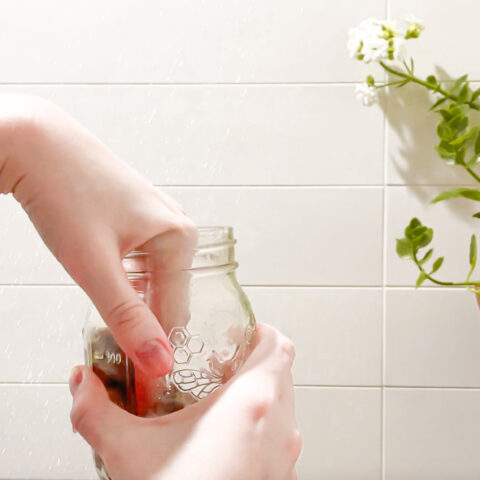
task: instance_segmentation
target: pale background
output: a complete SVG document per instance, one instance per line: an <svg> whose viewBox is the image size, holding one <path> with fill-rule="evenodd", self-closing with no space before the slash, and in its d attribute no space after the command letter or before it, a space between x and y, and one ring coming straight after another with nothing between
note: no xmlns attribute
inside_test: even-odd
<svg viewBox="0 0 480 480"><path fill-rule="evenodd" d="M470 293L429 287L414 291L415 268L395 258L394 241L413 214L435 227L437 251L447 257L442 277L462 277L467 269L468 238L479 225L468 216L476 210L467 200L428 206L428 201L447 184L470 181L442 163L433 152L435 114L426 114L427 97L414 88L391 98L386 109L361 107L354 97L354 84L373 70L347 57L346 30L369 16L397 18L412 12L426 21L427 29L420 40L408 42L421 75L429 74L438 63L455 76L468 72L473 80L480 80L478 53L478 23L480 4L477 0L283 0L123 1L5 0L0 3L0 91L34 93L53 100L90 128L118 155L180 201L198 224L233 224L238 239L239 277L250 297L258 319L276 325L295 341L298 353L294 369L298 421L304 437L304 449L297 468L300 480L443 480L480 479L480 314ZM11 198L0 198L0 479L94 479L89 447L71 432L68 416L71 402L66 383L71 366L82 361L81 329L84 319L85 298L47 250L21 210Z"/></svg>

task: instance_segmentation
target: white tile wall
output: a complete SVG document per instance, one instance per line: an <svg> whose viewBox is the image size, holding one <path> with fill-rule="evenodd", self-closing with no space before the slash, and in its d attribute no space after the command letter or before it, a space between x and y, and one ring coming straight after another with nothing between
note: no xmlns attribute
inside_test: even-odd
<svg viewBox="0 0 480 480"><path fill-rule="evenodd" d="M480 325L477 303L468 291L448 289L422 289L416 292L409 289L388 289L386 296L386 315L385 338L387 355L386 360L385 380L387 385L405 386L460 387L480 387L480 351L477 340L480 336Z"/></svg>
<svg viewBox="0 0 480 480"><path fill-rule="evenodd" d="M378 109L364 109L354 96L352 85L240 85L215 86L181 85L104 85L74 86L70 85L16 86L3 87L1 91L29 93L49 98L69 112L103 140L110 148L157 185L362 185L381 184L383 180L383 150L381 141L368 143L359 151L358 146L372 130L383 136L383 117ZM337 128L348 115L349 120L342 129ZM349 141L339 148L346 137Z"/></svg>
<svg viewBox="0 0 480 480"><path fill-rule="evenodd" d="M247 287L246 292L250 299L257 318L267 320L293 340L296 346L296 357L294 367L294 380L297 385L342 385L381 386L382 305L382 293L380 288L371 289L355 288L304 288ZM315 338L311 337L311 332L315 332Z"/></svg>
<svg viewBox="0 0 480 480"><path fill-rule="evenodd" d="M446 480L474 480L479 478L478 447L480 439L480 417L479 413L480 391L470 390L387 389L385 393L386 400L385 421L385 453L385 480L425 479Z"/></svg>
<svg viewBox="0 0 480 480"><path fill-rule="evenodd" d="M444 79L455 78L467 73L472 80L480 80L480 65L474 61L474 45L476 41L476 19L478 12L478 3L474 0L457 0L453 8L449 2L442 0L424 0L420 2L415 0L388 0L390 18L402 18L405 14L414 13L418 17L424 20L426 27L421 39L409 43L409 50L416 60L416 71L420 76L425 77L431 73L437 73L439 77Z"/></svg>
<svg viewBox="0 0 480 480"><path fill-rule="evenodd" d="M2 36L15 44L15 48L1 50L0 61L3 67L3 82L82 82L196 83L251 82L305 82L359 80L363 70L344 53L348 28L362 20L366 13L382 17L385 13L385 0L338 0L334 3L314 0L266 0L262 2L251 0L208 0L193 3L187 0L173 2L145 0L72 1L48 0L39 3L26 0L13 0L0 3Z"/></svg>
<svg viewBox="0 0 480 480"><path fill-rule="evenodd" d="M469 71L473 80L480 81L476 36L480 4L475 0L423 0L355 0L175 1L47 1L7 0L0 3L0 91L38 94L53 100L91 129L117 154L182 203L198 224L233 224L238 240L239 277L253 303L258 320L271 322L295 340L298 355L294 369L298 421L304 437L304 449L298 465L299 480L459 480L480 478L478 395L480 389L479 312L468 292L427 287L414 291L415 268L395 256L394 241L414 214L435 228L434 249L447 258L439 278L462 278L466 271L469 235L478 229L470 215L480 208L465 200L430 206L428 201L449 184L470 184L470 178L442 164L433 151L436 116L425 112L429 98L416 88L394 91L382 108L363 109L354 99L353 83L375 70L350 60L345 47L347 29L368 16L397 18L411 12L424 19L428 26L421 39L408 43L422 76L441 64L454 77ZM89 447L71 433L68 417L70 399L65 382L70 368L82 359L81 328L84 319L85 297L42 244L25 214L11 198L1 198L0 209L0 479L94 479Z"/></svg>
<svg viewBox="0 0 480 480"><path fill-rule="evenodd" d="M296 393L297 420L304 437L304 447L298 467L298 478L303 480L336 479L348 479L377 480L381 479L381 390L376 388L365 389L361 388L310 388L298 387Z"/></svg>
<svg viewBox="0 0 480 480"><path fill-rule="evenodd" d="M94 479L95 475L90 448L78 435L73 434L69 418L71 398L68 386L47 384L37 385L8 385L0 385L0 423L2 427L0 454L0 479Z"/></svg>
<svg viewBox="0 0 480 480"><path fill-rule="evenodd" d="M381 285L381 261L382 193L380 188L325 188L321 187L293 188L237 188L211 187L205 188L169 187L162 190L176 198L193 219L200 225L234 225L238 242L238 258L241 265L240 278L245 284L302 285ZM0 283L71 283L67 275L41 241L23 211L10 198L10 206L6 201L0 202L0 213L5 211L6 227L0 234L5 248L0 251ZM364 230L362 238L352 246L351 229ZM357 247L363 251L362 255L358 255ZM340 221L349 218L348 222Z"/></svg>

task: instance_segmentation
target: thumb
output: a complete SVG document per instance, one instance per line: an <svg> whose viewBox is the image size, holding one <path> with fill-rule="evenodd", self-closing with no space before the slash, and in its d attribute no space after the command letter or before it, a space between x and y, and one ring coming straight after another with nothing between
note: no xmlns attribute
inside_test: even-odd
<svg viewBox="0 0 480 480"><path fill-rule="evenodd" d="M108 456L112 446L118 445L122 438L128 438L128 434L135 418L110 401L106 389L100 380L89 367L77 366L71 372L69 383L70 390L73 397L73 403L70 417L74 432L79 432L82 436L102 457Z"/></svg>
<svg viewBox="0 0 480 480"><path fill-rule="evenodd" d="M108 253L104 250L97 251L94 260L95 269L91 267L92 261L91 255L88 263L83 263L79 277L77 281L91 299L119 345L132 360L147 374L154 376L164 375L170 371L173 365L172 351L166 336L158 320L148 306L139 296L130 283L123 267L121 256L113 253L115 249L109 249Z"/></svg>

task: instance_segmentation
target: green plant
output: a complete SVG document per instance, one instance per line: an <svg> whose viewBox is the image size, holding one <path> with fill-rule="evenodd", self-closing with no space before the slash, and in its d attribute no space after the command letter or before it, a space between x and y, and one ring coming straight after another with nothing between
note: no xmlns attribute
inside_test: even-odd
<svg viewBox="0 0 480 480"><path fill-rule="evenodd" d="M378 97L378 90L387 87L400 88L411 83L428 90L438 97L429 108L440 116L436 130L438 137L438 144L434 147L440 157L446 164L462 168L479 184L480 178L475 169L480 162L480 130L478 125L471 125L471 112L480 110L480 88L472 90L466 74L453 81L441 81L434 74L422 79L415 75L413 58L405 59L405 41L419 37L424 28L420 20L410 16L404 24L393 21L383 21L372 18L366 20L350 31L348 45L351 56L366 63L377 62L394 79L386 83L377 83L371 75L367 76L366 82L355 87L357 96L365 106L373 105ZM471 280L477 261L477 241L475 235L470 238L469 259L469 270L464 281L455 282L439 280L433 276L442 266L444 258L440 256L427 267L433 257L434 248L429 248L424 254L422 249L426 249L432 242L434 233L432 229L422 224L417 218L413 218L405 229L404 237L397 239L396 250L399 257L409 259L414 262L420 273L415 284L418 288L426 279L441 286L463 286L474 292L480 283ZM445 191L432 200L432 204L457 197L480 202L480 190L476 188L457 187ZM480 219L480 211L472 216Z"/></svg>

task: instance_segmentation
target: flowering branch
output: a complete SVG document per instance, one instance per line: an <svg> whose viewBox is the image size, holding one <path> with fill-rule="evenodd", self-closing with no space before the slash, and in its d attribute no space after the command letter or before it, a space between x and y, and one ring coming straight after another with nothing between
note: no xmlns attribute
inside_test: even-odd
<svg viewBox="0 0 480 480"><path fill-rule="evenodd" d="M394 75L398 79L382 84L377 84L372 76L367 76L366 82L356 86L355 93L364 105L369 106L376 102L379 89L391 86L400 88L411 82L440 96L430 108L442 117L437 127L439 142L434 148L446 164L461 166L476 182L480 183L480 176L473 170L480 162L480 128L476 125L469 127L469 110L480 110L477 100L480 96L480 88L472 92L466 74L458 78L451 84L443 84L434 75L430 75L424 80L414 75L414 62L412 57L408 64L405 60L405 41L419 37L424 28L423 23L411 15L404 25L391 21L382 21L372 18L367 19L349 32L348 48L352 57L365 63L376 62L389 74ZM464 282L450 282L438 280L432 276L443 264L443 257L439 257L433 264L429 273L425 268L426 263L430 260L433 254L433 249L428 250L422 258L418 258L419 250L430 244L433 238L433 229L424 226L417 218L413 218L405 230L405 237L397 239L396 252L402 258L409 258L414 262L420 272L416 284L417 288L427 279L438 285L447 286L461 286L480 294L480 282L469 281L477 263L477 241L475 236L471 236L469 256L470 269ZM446 190L432 200L432 204L453 198L464 198L480 202L480 190L476 188L462 188ZM480 211L473 216L480 219Z"/></svg>

